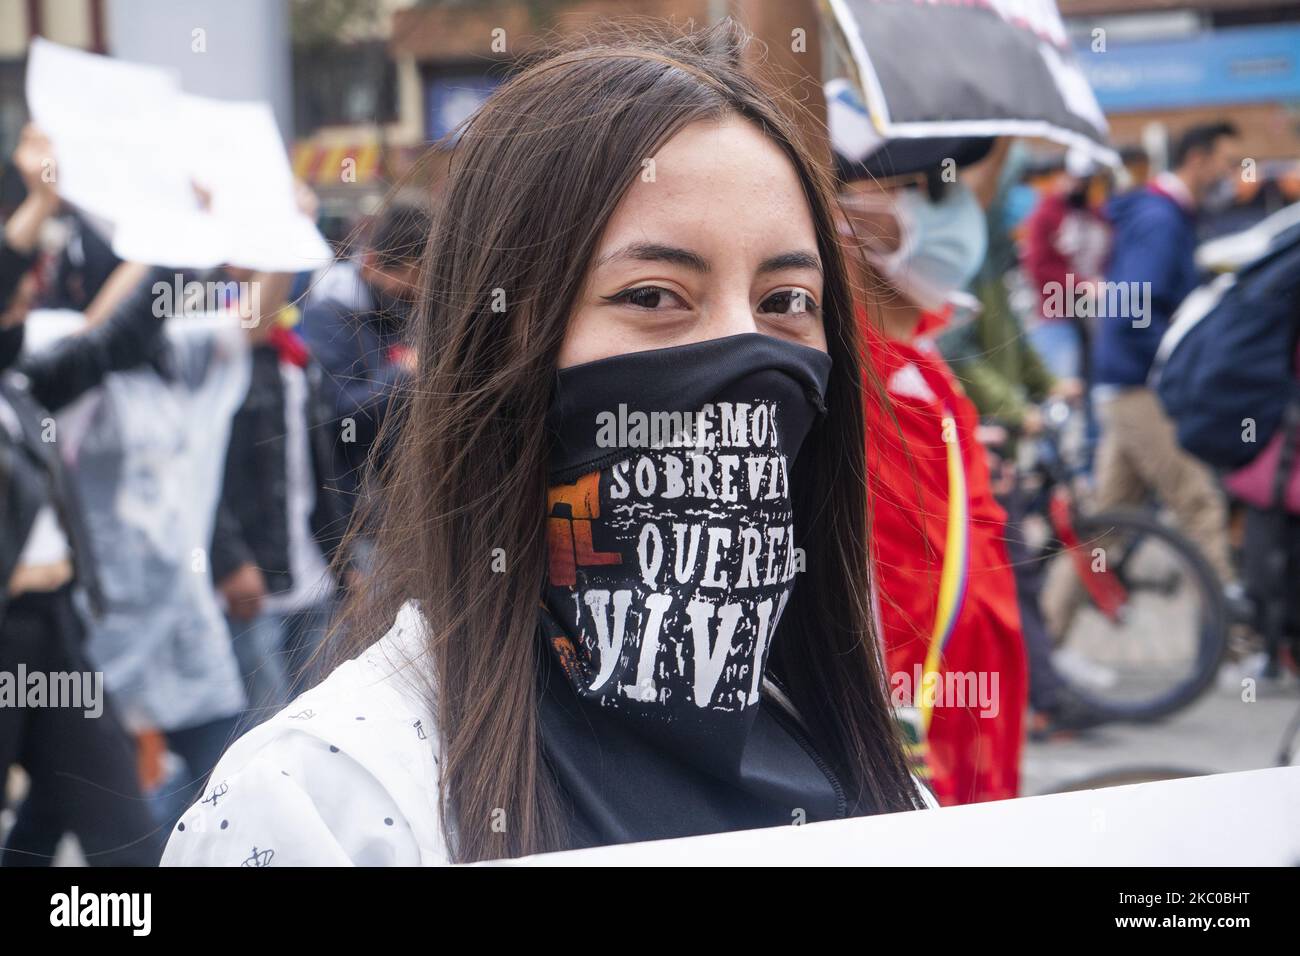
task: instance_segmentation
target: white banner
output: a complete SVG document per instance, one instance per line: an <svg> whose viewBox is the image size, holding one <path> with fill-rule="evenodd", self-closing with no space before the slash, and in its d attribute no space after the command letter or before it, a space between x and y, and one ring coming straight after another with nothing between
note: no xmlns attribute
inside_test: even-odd
<svg viewBox="0 0 1300 956"><path fill-rule="evenodd" d="M548 866L746 865L1017 866L1296 866L1300 861L1300 766L1207 776L895 814L539 855L503 863Z"/></svg>
<svg viewBox="0 0 1300 956"><path fill-rule="evenodd" d="M312 271L333 259L330 248L314 226L297 208L291 168L269 106L260 102L230 102L185 94L171 72L73 50L38 38L32 41L27 68L27 99L33 120L51 139L55 153L55 181L60 195L109 230L114 252L122 259L156 265L203 268L226 264L270 271ZM199 189L209 197L206 207L199 199Z"/></svg>

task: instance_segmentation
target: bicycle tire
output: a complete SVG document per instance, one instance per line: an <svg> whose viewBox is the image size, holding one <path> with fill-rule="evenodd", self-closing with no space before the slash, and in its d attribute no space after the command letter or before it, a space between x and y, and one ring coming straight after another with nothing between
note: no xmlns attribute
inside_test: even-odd
<svg viewBox="0 0 1300 956"><path fill-rule="evenodd" d="M1213 683L1227 649L1228 616L1222 586L1216 573L1195 544L1178 530L1167 525L1152 513L1135 509L1117 509L1078 517L1075 529L1082 540L1108 533L1131 531L1157 538L1174 551L1185 563L1205 611L1198 641L1195 667L1188 676L1157 696L1129 702L1119 702L1100 697L1062 675L1062 679L1088 704L1110 722L1154 722L1168 717L1195 702Z"/></svg>

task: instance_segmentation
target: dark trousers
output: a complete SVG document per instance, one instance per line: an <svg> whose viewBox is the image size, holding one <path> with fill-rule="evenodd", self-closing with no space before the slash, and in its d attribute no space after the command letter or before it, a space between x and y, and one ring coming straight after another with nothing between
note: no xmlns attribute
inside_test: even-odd
<svg viewBox="0 0 1300 956"><path fill-rule="evenodd" d="M178 778L166 784L149 798L141 798L151 838L158 841L152 852L152 858L142 860L136 865L156 865L167 837L185 810L198 800L213 768L236 735L237 717L232 716L164 734L168 750L183 758L186 767ZM84 823L79 816L87 811L84 805L61 799L55 788L34 779L29 795L19 810L17 819L7 841L3 865L49 865L64 833L71 831L84 843ZM129 865L114 859L112 865Z"/></svg>
<svg viewBox="0 0 1300 956"><path fill-rule="evenodd" d="M1242 571L1249 592L1262 609L1258 625L1267 640L1273 661L1289 639L1300 652L1300 593L1294 583L1300 580L1300 515L1289 514L1278 509L1264 510L1249 506L1246 511Z"/></svg>
<svg viewBox="0 0 1300 956"><path fill-rule="evenodd" d="M98 717L89 716L83 707L0 707L0 780L14 762L24 767L31 781L31 789L3 851L4 866L49 865L59 838L67 831L75 833L90 865L148 866L157 864L165 837L140 789L135 745L108 700ZM27 674L90 673L94 671L83 651L83 629L67 588L46 594L23 595L10 602L0 623L0 670L16 676L22 664Z"/></svg>

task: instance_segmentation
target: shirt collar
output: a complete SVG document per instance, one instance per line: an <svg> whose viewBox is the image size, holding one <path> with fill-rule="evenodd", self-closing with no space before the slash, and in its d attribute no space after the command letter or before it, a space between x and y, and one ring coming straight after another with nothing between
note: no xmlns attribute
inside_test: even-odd
<svg viewBox="0 0 1300 956"><path fill-rule="evenodd" d="M1190 190L1180 177L1171 171L1165 171L1155 177L1153 184L1157 189L1174 199L1189 215L1196 211L1196 202Z"/></svg>

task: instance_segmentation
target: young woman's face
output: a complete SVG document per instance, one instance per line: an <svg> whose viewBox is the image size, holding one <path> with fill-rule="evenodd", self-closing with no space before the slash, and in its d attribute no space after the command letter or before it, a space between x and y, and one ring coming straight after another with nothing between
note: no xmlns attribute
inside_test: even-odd
<svg viewBox="0 0 1300 956"><path fill-rule="evenodd" d="M827 342L821 313L822 287L821 261L811 213L795 169L780 148L749 123L737 118L689 125L666 143L643 170L616 210L604 232L569 322L559 361L565 367L627 353L688 344L743 333L763 333L825 351Z"/></svg>

